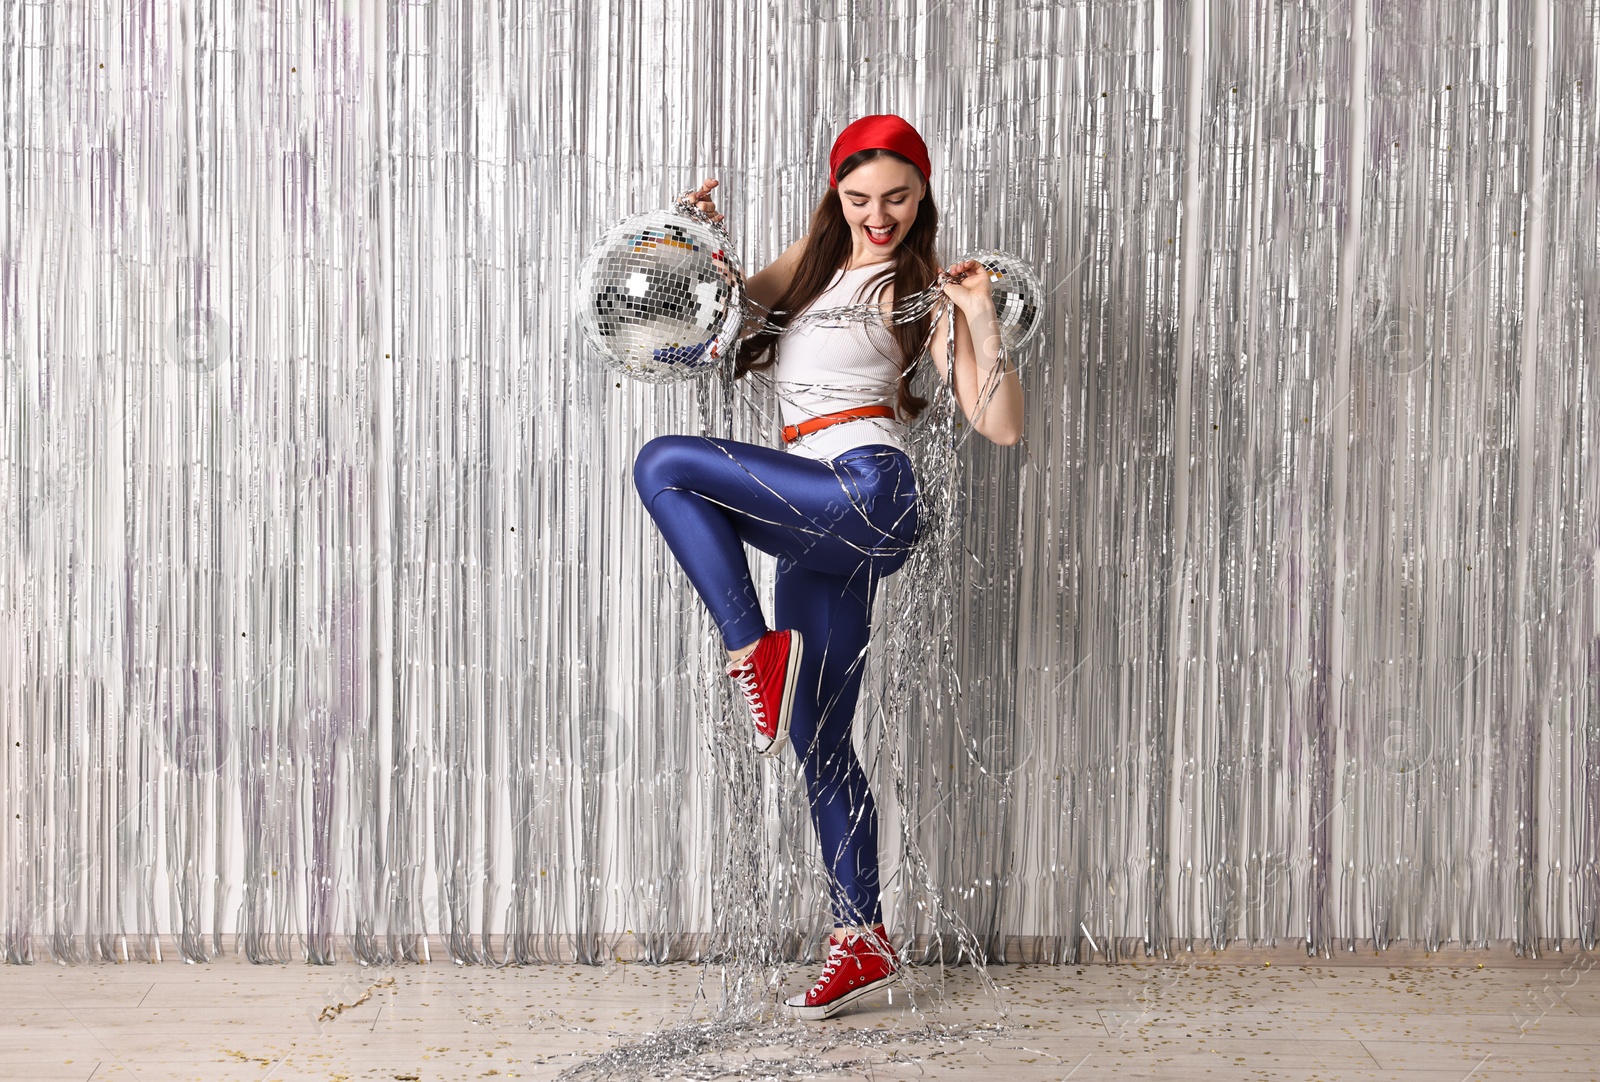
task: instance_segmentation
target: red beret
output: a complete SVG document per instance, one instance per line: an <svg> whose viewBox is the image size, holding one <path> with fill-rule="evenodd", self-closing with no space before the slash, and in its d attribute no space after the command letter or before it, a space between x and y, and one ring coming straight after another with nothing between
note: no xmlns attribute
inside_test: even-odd
<svg viewBox="0 0 1600 1082"><path fill-rule="evenodd" d="M919 169L926 182L932 169L927 149L922 138L908 122L896 115L884 114L863 117L846 127L837 138L830 154L830 186L837 187L837 171L841 163L855 153L870 149L882 149L891 151L906 159Z"/></svg>

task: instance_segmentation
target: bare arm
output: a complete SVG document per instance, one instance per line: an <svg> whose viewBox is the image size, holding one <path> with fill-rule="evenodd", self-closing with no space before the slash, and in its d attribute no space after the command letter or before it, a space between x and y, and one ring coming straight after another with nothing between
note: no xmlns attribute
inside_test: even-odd
<svg viewBox="0 0 1600 1082"><path fill-rule="evenodd" d="M770 311L788 289L805 250L807 238L803 237L791 245L771 264L746 279L746 291L750 298Z"/></svg>
<svg viewBox="0 0 1600 1082"><path fill-rule="evenodd" d="M941 378L951 383L957 401L975 430L998 445L1015 445L1022 437L1024 413L1023 393L1015 367L1008 362L1002 370L999 360L1000 330L986 270L978 262L970 260L949 267L951 274L965 274L963 281L946 283L943 290L952 303L934 326L930 351ZM948 322L952 317L955 321L954 378L947 348Z"/></svg>

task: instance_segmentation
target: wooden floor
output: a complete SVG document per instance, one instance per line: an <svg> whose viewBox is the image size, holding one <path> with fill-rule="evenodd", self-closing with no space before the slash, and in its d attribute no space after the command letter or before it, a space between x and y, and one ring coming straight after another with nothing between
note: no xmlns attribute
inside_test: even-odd
<svg viewBox="0 0 1600 1082"><path fill-rule="evenodd" d="M991 967L992 988L975 971L916 967L891 1002L881 993L830 1023L806 1025L775 1017L740 1036L741 1049L626 1058L612 1078L644 1077L638 1063L674 1063L688 1077L720 1077L917 1079L972 1076L1006 1079L1400 1079L1409 1082L1485 1082L1492 1079L1600 1078L1600 977L1593 954L1526 961L1499 954L1396 955L1311 964L1287 951L1111 965ZM230 959L199 966L177 963L60 967L49 964L0 967L0 1076L6 1079L417 1080L551 1078L613 1050L628 1055L647 1034L707 1017L702 991L718 996L719 974L696 967L625 964L487 969L437 964L373 970L353 965L264 967ZM812 970L795 966L777 976L787 991L806 985Z"/></svg>

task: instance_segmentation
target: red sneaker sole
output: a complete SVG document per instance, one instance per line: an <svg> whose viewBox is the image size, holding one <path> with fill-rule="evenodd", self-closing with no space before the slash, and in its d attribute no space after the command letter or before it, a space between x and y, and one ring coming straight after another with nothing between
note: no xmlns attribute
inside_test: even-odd
<svg viewBox="0 0 1600 1082"><path fill-rule="evenodd" d="M808 1021L825 1020L840 1012L847 1006L864 996L887 987L897 979L899 972L894 972L870 984L859 987L828 1003L814 1006L797 1005L786 1001L785 1006L799 1019Z"/></svg>

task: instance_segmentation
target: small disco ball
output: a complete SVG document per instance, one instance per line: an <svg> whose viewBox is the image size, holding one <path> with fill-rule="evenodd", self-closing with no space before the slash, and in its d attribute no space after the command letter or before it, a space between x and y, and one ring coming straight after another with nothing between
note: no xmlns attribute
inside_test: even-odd
<svg viewBox="0 0 1600 1082"><path fill-rule="evenodd" d="M1034 336L1041 323L1042 288L1034 272L1017 257L997 250L983 250L966 257L981 262L989 272L992 294L1005 346L1009 353L1017 353Z"/></svg>
<svg viewBox="0 0 1600 1082"><path fill-rule="evenodd" d="M631 216L609 229L586 257L579 272L577 317L583 336L608 366L644 382L667 383L705 375L716 369L735 343L744 319L744 282L736 256L725 249L726 237L707 224L676 210L662 209Z"/></svg>

